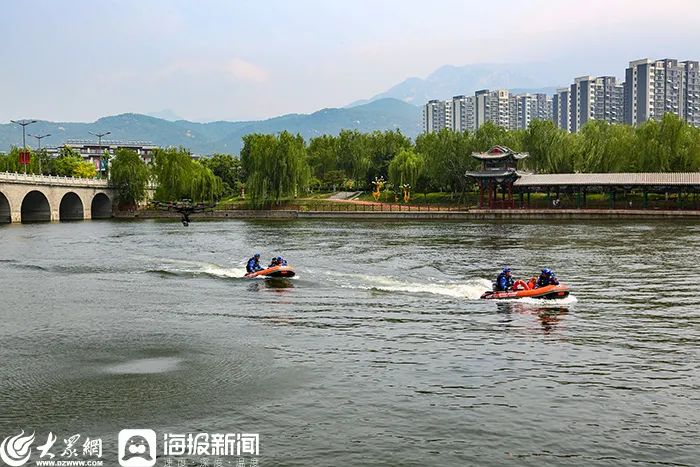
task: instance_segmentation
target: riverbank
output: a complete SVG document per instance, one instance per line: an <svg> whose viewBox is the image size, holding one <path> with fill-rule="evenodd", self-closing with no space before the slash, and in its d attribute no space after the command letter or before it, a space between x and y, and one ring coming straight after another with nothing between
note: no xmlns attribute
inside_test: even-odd
<svg viewBox="0 0 700 467"><path fill-rule="evenodd" d="M468 210L405 210L401 211L341 210L304 211L300 210L217 210L210 212L193 214L189 217L194 220L249 219L311 219L315 218L368 219L424 220L495 220L506 219L519 220L564 219L574 220L583 219L652 219L657 218L680 219L700 219L700 210L671 210L599 209L470 209ZM176 212L143 210L145 211L116 212L114 217L120 219L180 219L180 214Z"/></svg>

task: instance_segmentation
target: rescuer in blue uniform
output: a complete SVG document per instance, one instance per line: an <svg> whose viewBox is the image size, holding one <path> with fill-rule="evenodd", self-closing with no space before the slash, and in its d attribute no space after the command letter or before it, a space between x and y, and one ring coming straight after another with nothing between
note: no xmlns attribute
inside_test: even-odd
<svg viewBox="0 0 700 467"><path fill-rule="evenodd" d="M544 287L550 285L559 285L559 282L555 274L552 270L548 268L544 268L539 276L536 284L536 288Z"/></svg>
<svg viewBox="0 0 700 467"><path fill-rule="evenodd" d="M504 267L501 273L497 276L495 286L495 291L507 291L512 290L513 284L514 284L514 280L511 273L511 269L508 267Z"/></svg>
<svg viewBox="0 0 700 467"><path fill-rule="evenodd" d="M282 256L276 256L278 257L273 257L269 266L267 267L282 266L287 266L288 262L281 257Z"/></svg>
<svg viewBox="0 0 700 467"><path fill-rule="evenodd" d="M246 268L247 273L251 273L259 271L263 269L259 263L260 255L261 254L257 253L255 255L248 260Z"/></svg>

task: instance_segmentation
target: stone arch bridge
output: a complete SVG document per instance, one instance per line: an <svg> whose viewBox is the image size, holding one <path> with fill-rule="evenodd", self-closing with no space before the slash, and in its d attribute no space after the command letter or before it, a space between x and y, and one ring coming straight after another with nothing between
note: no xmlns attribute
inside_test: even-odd
<svg viewBox="0 0 700 467"><path fill-rule="evenodd" d="M115 191L110 187L107 180L86 179L66 177L11 173L0 173L0 223L94 219L111 218Z"/></svg>

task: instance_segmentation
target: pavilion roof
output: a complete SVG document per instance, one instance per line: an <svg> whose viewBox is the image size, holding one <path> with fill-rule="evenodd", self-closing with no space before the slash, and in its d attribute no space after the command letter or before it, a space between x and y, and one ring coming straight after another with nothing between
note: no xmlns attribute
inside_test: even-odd
<svg viewBox="0 0 700 467"><path fill-rule="evenodd" d="M489 149L487 152L479 153L476 152L472 153L472 157L481 160L500 160L504 159L511 158L518 160L523 159L530 155L526 153L516 153L509 148L504 146L496 145Z"/></svg>

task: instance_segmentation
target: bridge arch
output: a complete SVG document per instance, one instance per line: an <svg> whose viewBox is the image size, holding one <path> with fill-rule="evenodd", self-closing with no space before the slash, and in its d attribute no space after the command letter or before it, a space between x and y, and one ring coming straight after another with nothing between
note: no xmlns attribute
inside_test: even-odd
<svg viewBox="0 0 700 467"><path fill-rule="evenodd" d="M0 223L11 223L11 209L8 198L4 194L0 192Z"/></svg>
<svg viewBox="0 0 700 467"><path fill-rule="evenodd" d="M112 202L110 198L104 193L97 193L93 198L91 204L91 213L92 219L104 219L112 217Z"/></svg>
<svg viewBox="0 0 700 467"><path fill-rule="evenodd" d="M51 221L51 210L49 202L46 196L41 191L34 190L27 193L22 200L21 209L21 222L34 222Z"/></svg>
<svg viewBox="0 0 700 467"><path fill-rule="evenodd" d="M83 204L79 196L72 191L67 193L61 198L59 210L59 220L63 221L72 220L84 220L84 209Z"/></svg>

